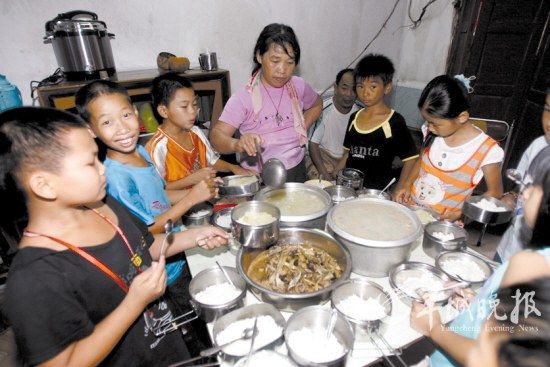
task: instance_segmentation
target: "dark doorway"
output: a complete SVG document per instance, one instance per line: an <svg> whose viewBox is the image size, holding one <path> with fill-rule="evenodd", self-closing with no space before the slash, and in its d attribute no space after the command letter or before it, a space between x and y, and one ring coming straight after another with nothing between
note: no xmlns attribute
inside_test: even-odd
<svg viewBox="0 0 550 367"><path fill-rule="evenodd" d="M545 85L550 74L549 36L550 0L464 0L455 2L459 9L456 21L456 27L451 46L447 73L452 74L476 75L472 100L471 116L503 120L512 125L512 133L503 168L513 167L517 164L523 152L533 139L543 134L540 121L545 99Z"/></svg>

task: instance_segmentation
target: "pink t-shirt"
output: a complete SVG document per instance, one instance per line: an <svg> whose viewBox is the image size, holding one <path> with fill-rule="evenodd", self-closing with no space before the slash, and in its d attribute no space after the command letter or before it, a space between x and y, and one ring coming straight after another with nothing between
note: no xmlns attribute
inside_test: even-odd
<svg viewBox="0 0 550 367"><path fill-rule="evenodd" d="M224 122L238 129L241 134L250 133L257 133L263 138L262 149L262 157L264 162L270 158L275 157L281 160L287 169L293 168L301 162L304 157L305 148L299 145L299 136L294 127L294 120L290 98L287 88L274 88L264 84L260 88L262 99L262 107L257 119L254 119L251 94L243 87L231 96L224 108L219 120ZM293 76L291 80L298 96L299 102L303 110L311 108L316 102L318 95L302 77ZM241 165L245 168L250 168L257 171L257 159L243 154L241 160ZM283 121L278 125L276 118L277 110Z"/></svg>

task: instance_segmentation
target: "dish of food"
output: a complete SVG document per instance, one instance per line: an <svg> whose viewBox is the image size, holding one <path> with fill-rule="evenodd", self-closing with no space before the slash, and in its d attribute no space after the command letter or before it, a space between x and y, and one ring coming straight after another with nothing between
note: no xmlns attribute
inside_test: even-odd
<svg viewBox="0 0 550 367"><path fill-rule="evenodd" d="M493 202L484 198L481 199L481 200L477 202L472 204L484 210L486 210L492 212L505 212L509 210L505 207L499 206Z"/></svg>
<svg viewBox="0 0 550 367"><path fill-rule="evenodd" d="M248 185L254 183L258 181L257 177L253 175L249 175L251 176L241 176L233 178L228 181L227 186L241 186Z"/></svg>
<svg viewBox="0 0 550 367"><path fill-rule="evenodd" d="M318 187L323 189L327 187L333 186L334 184L333 182L325 180L312 179L304 182L307 185Z"/></svg>
<svg viewBox="0 0 550 367"><path fill-rule="evenodd" d="M227 283L222 283L206 287L206 288L199 292L194 296L197 301L204 304L213 305L220 305L228 302L238 297L241 293L241 291L231 284Z"/></svg>
<svg viewBox="0 0 550 367"><path fill-rule="evenodd" d="M241 338L245 329L253 327L255 318L251 318L241 319L230 324L216 335L216 342L218 345L222 345L234 340L236 341L223 348L224 352L230 355L239 356L245 355L249 352L251 344L251 339L244 339L237 340L237 339ZM270 315L263 315L258 317L256 326L258 334L255 338L254 345L255 348L259 349L274 341L282 335L283 329Z"/></svg>
<svg viewBox="0 0 550 367"><path fill-rule="evenodd" d="M379 298L372 298L364 299L354 294L343 299L335 306L338 310L347 316L353 319L362 321L367 320L379 320L387 316L386 310Z"/></svg>
<svg viewBox="0 0 550 367"><path fill-rule="evenodd" d="M447 233L436 231L431 233L432 236L440 240L445 241L453 240L455 239L455 235L452 233Z"/></svg>
<svg viewBox="0 0 550 367"><path fill-rule="evenodd" d="M310 293L326 288L342 275L342 269L335 259L324 250L310 245L306 242L302 244L284 244L276 245L260 253L252 262L248 268L247 273L250 279L269 290L281 293L293 294Z"/></svg>
<svg viewBox="0 0 550 367"><path fill-rule="evenodd" d="M211 213L211 211L207 209L200 209L202 210L195 211L188 214L188 217L195 218L202 217Z"/></svg>
<svg viewBox="0 0 550 367"><path fill-rule="evenodd" d="M349 234L361 238L376 241L389 241L402 239L413 234L416 229L415 224L411 218L401 210L385 204L373 201L363 200L355 202L347 202L338 206L333 209L332 219L337 227Z"/></svg>
<svg viewBox="0 0 550 367"><path fill-rule="evenodd" d="M341 344L334 334L331 334L327 339L327 335L326 329L320 328L315 328L303 327L290 333L288 343L291 348L299 355L306 360L316 363L324 363L333 361L344 355L346 351L345 347Z"/></svg>
<svg viewBox="0 0 550 367"><path fill-rule="evenodd" d="M265 201L274 205L280 209L282 216L296 216L309 215L320 211L325 208L325 204L320 197L310 192L304 190L292 191L281 190L266 198Z"/></svg>
<svg viewBox="0 0 550 367"><path fill-rule="evenodd" d="M482 281L486 279L485 273L479 265L473 261L468 259L447 259L441 263L441 268L447 273L456 277L457 276L467 281L473 282L477 282Z"/></svg>
<svg viewBox="0 0 550 367"><path fill-rule="evenodd" d="M268 224L275 222L277 218L268 213L264 212L259 212L247 211L243 216L237 219L239 223L252 226L260 226Z"/></svg>

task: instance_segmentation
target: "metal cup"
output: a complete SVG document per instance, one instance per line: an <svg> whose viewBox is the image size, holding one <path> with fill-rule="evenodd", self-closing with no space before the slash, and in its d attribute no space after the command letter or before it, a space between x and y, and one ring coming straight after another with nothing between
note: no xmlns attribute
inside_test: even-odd
<svg viewBox="0 0 550 367"><path fill-rule="evenodd" d="M207 53L201 53L199 56L199 63L202 71L213 71L218 69L217 61L217 57L215 52L211 52Z"/></svg>

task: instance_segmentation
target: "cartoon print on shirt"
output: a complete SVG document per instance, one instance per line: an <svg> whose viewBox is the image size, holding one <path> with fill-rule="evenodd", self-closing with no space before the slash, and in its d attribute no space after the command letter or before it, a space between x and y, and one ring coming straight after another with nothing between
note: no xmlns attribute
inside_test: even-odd
<svg viewBox="0 0 550 367"><path fill-rule="evenodd" d="M430 174L423 173L415 183L415 187L417 195L417 200L420 204L429 205L434 205L441 202L443 200L445 192L446 184L441 180L435 176Z"/></svg>

